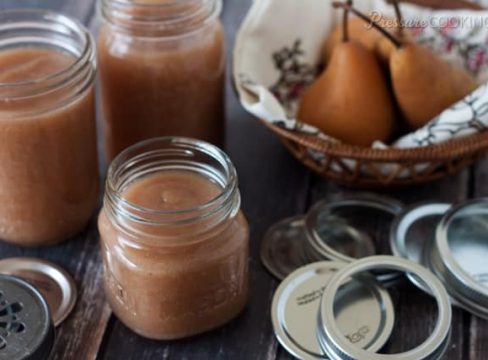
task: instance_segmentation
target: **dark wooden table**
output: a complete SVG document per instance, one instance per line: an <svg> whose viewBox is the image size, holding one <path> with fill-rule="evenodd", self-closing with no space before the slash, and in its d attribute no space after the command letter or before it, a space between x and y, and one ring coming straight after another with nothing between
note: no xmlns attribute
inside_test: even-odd
<svg viewBox="0 0 488 360"><path fill-rule="evenodd" d="M105 301L101 282L102 272L95 215L87 229L76 237L56 247L40 249L24 249L0 243L0 259L15 256L35 256L56 262L71 272L77 281L80 296L73 314L59 329L54 359L63 360L103 359L126 360L165 359L269 359L287 359L291 358L279 345L273 335L270 318L270 302L277 283L262 267L258 256L261 237L266 229L277 220L306 211L316 201L323 198L334 199L353 192L313 175L287 153L277 138L241 108L228 80L227 104L228 132L228 152L238 169L244 209L251 226L251 300L244 314L230 324L214 332L182 341L168 342L150 341L133 334L114 317ZM407 284L402 284L392 290L397 312L397 321L393 335L385 350L389 352L404 351L426 339L435 319L436 309L431 299ZM462 173L434 184L399 190L380 190L384 194L393 196L407 203L426 200L439 200L453 202L468 198L488 195L488 160ZM444 359L462 359L479 360L488 359L488 322L471 316L466 312L454 309L452 344ZM0 0L0 9L23 6L50 8L75 16L96 33L98 21L94 0ZM252 0L224 0L223 20L226 27L229 59L237 29Z"/></svg>

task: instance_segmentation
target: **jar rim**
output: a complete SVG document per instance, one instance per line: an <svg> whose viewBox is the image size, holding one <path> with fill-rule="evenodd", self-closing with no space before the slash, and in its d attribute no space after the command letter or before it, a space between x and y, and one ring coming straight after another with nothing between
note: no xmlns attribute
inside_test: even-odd
<svg viewBox="0 0 488 360"><path fill-rule="evenodd" d="M51 81L56 81L55 85L59 85L69 77L75 76L84 69L87 64L95 67L94 42L93 37L83 24L76 19L69 16L46 9L27 8L25 9L14 9L0 10L0 31L10 29L14 23L25 21L47 21L64 27L75 34L79 38L78 41L83 41L83 49L78 56L74 57L75 61L71 64L61 70L42 76L33 79L9 82L0 82L0 88L9 87L23 87L37 85Z"/></svg>
<svg viewBox="0 0 488 360"><path fill-rule="evenodd" d="M107 189L106 194L111 203L116 203L121 204L130 211L135 211L147 215L164 217L168 216L187 215L196 214L210 210L215 209L216 212L231 200L233 200L238 190L237 172L232 162L226 153L216 146L203 141L189 138L179 137L158 137L139 142L127 148L119 154L115 158L110 165L107 174L107 178L106 185ZM121 192L117 187L116 182L120 170L127 164L133 163L137 160L137 156L129 156L135 152L149 146L156 146L158 145L169 145L182 148L186 148L204 152L216 160L224 167L226 179L221 191L218 195L204 203L193 207L175 210L158 210L145 207L125 199ZM196 216L187 218L183 220L171 221L171 224L175 224L191 222L202 217ZM145 219L141 219L131 216L132 219L147 222ZM157 225L165 221L156 221ZM146 152L139 155L149 154L151 152Z"/></svg>
<svg viewBox="0 0 488 360"><path fill-rule="evenodd" d="M159 4L155 3L149 3L139 0L101 0L99 8L102 18L106 20L110 25L124 32L129 32L131 36L144 39L164 39L168 41L184 37L189 36L199 31L199 29L218 18L222 10L222 0L201 0L203 5L212 5L209 9L200 8L198 11L181 12L178 16L154 16L154 12L151 12L149 16L144 17L131 15L130 10L136 8L146 11L162 9L168 9L176 5L181 5L182 0L173 0ZM194 26L188 29L178 31L173 31L189 20L197 20L198 27ZM144 30L139 32L130 31L138 27ZM148 29L150 34L144 33ZM174 30L167 33L169 29Z"/></svg>

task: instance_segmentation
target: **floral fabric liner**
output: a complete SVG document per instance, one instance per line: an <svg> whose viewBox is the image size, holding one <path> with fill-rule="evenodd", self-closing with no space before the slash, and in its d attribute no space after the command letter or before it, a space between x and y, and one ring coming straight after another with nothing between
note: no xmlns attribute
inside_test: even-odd
<svg viewBox="0 0 488 360"><path fill-rule="evenodd" d="M295 119L298 103L302 93L318 74L321 60L320 53L325 38L339 22L340 13L332 8L330 2L322 0L255 0L238 34L234 51L234 76L241 103L248 111L257 117L289 129L330 139L326 134ZM477 90L430 121L426 126L397 140L389 146L400 148L408 148L431 145L455 138L471 135L488 129L488 11L435 11L408 4L401 4L406 25L411 29L416 41L430 47L448 61L464 68L477 78L481 85ZM359 8L375 16L394 16L393 8L382 0L363 0L356 2ZM373 145L377 148L387 148L388 146L378 142ZM488 0L479 1L488 5Z"/></svg>

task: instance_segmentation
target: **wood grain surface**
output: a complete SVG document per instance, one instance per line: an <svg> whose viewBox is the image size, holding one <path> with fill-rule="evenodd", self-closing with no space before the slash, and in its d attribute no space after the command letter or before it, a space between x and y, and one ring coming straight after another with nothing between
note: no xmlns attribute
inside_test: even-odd
<svg viewBox="0 0 488 360"><path fill-rule="evenodd" d="M0 242L0 259L15 256L34 256L54 261L68 270L75 278L81 294L73 315L59 328L54 360L90 360L99 359L126 360L179 359L217 360L262 359L292 359L277 342L273 334L270 319L270 303L277 283L263 268L258 257L261 238L269 226L279 219L305 212L315 201L322 199L337 199L355 191L337 186L310 173L289 155L276 137L242 109L237 100L230 81L230 62L235 34L252 1L248 0L224 0L223 20L226 30L229 61L229 72L227 84L227 150L238 170L244 211L251 225L251 300L244 313L229 325L213 332L181 341L161 342L146 340L132 333L113 316L105 301L101 281L102 271L95 214L89 225L81 234L58 246L42 249L23 249ZM436 319L436 306L430 298L405 282L392 288L392 296L395 303L397 320L394 333L383 352L399 352L415 346L426 338ZM399 190L380 189L379 193L397 198L407 203L430 200L455 202L469 197L488 196L488 160L463 173L433 184ZM475 318L460 310L454 309L452 343L444 359L449 360L488 360L488 322ZM55 9L76 17L95 32L98 22L94 0L0 0L0 9L19 7L39 7ZM429 236L431 229L425 229L425 236Z"/></svg>

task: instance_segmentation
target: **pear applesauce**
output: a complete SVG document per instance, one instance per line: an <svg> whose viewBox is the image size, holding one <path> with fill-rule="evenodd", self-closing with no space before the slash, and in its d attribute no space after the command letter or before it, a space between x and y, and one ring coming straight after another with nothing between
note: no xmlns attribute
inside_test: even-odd
<svg viewBox="0 0 488 360"><path fill-rule="evenodd" d="M184 0L180 1L154 0L129 1L125 3L103 0L102 5L104 20L98 41L101 86L103 102L105 144L108 159L113 159L120 151L141 140L159 136L184 136L201 139L222 146L224 133L224 84L225 62L223 29L218 17L221 7L220 0Z"/></svg>
<svg viewBox="0 0 488 360"><path fill-rule="evenodd" d="M154 339L173 339L185 337L210 330L226 323L235 317L243 310L248 298L248 245L249 231L247 222L240 209L240 197L236 185L235 170L225 154L208 144L186 139L162 138L141 143L121 153L110 167L107 182L107 191L99 222L105 273L105 288L111 307L120 320L139 335Z"/></svg>
<svg viewBox="0 0 488 360"><path fill-rule="evenodd" d="M95 72L95 62L92 45L87 31L74 21L64 16L42 11L0 11L0 22L6 24L0 31L0 239L13 243L26 246L49 245L65 239L82 229L87 223L97 204L98 184L98 171L96 139L93 81ZM33 44L23 42L27 39L33 40ZM18 28L17 23L25 24Z"/></svg>

